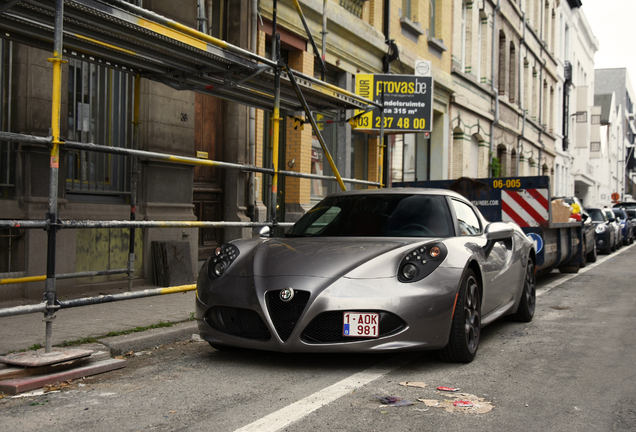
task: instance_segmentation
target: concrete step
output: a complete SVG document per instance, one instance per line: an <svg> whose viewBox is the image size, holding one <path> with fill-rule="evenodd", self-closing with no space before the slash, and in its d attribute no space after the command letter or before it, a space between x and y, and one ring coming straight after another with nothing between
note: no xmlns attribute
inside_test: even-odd
<svg viewBox="0 0 636 432"><path fill-rule="evenodd" d="M66 370L52 373L45 373L41 375L28 376L19 378L7 379L0 381L0 391L13 395L43 387L47 385L98 374L122 368L127 366L126 360L120 359L106 359Z"/></svg>
<svg viewBox="0 0 636 432"><path fill-rule="evenodd" d="M88 357L57 364L35 367L24 367L8 365L3 365L0 368L0 381L17 378L47 374L51 374L78 367L80 367L110 358L109 352L105 351L97 351Z"/></svg>

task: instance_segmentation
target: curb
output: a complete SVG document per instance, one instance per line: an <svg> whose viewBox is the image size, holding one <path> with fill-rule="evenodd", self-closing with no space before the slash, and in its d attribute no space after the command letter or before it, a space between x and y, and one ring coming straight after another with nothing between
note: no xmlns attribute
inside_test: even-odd
<svg viewBox="0 0 636 432"><path fill-rule="evenodd" d="M112 356L118 356L130 351L140 351L180 341L184 341L192 339L193 334L198 334L198 328L196 320L177 324L171 327L152 329L137 333L100 339L99 343L109 348Z"/></svg>

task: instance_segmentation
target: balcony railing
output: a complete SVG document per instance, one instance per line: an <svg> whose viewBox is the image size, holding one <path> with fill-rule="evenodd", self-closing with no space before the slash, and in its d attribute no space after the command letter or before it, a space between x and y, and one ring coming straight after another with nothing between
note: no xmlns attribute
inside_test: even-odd
<svg viewBox="0 0 636 432"><path fill-rule="evenodd" d="M353 14L360 18L362 17L363 8L364 0L339 0L340 7L341 6Z"/></svg>

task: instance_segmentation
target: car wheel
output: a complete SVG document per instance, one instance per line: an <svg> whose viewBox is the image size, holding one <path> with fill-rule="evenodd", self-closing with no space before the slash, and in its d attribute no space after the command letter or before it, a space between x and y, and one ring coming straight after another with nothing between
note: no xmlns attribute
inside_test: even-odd
<svg viewBox="0 0 636 432"><path fill-rule="evenodd" d="M559 269L560 273L567 274L573 274L578 273L580 268L578 264L569 264L571 265L566 265L559 267Z"/></svg>
<svg viewBox="0 0 636 432"><path fill-rule="evenodd" d="M581 259L580 268L584 268L586 266L587 260L587 254L585 242L584 240L582 243L582 257Z"/></svg>
<svg viewBox="0 0 636 432"><path fill-rule="evenodd" d="M469 268L461 282L453 314L450 335L448 343L439 353L440 358L444 361L463 363L469 363L475 358L478 348L480 336L480 328L481 324L480 315L480 302L479 287L474 272Z"/></svg>
<svg viewBox="0 0 636 432"><path fill-rule="evenodd" d="M526 274L520 301L518 308L516 313L510 316L511 320L519 322L530 322L534 315L536 303L536 280L535 267L532 261L529 258L527 265Z"/></svg>
<svg viewBox="0 0 636 432"><path fill-rule="evenodd" d="M597 251L596 242L594 242L593 248L591 252L588 254L587 259L589 262L593 262L592 263L597 261Z"/></svg>

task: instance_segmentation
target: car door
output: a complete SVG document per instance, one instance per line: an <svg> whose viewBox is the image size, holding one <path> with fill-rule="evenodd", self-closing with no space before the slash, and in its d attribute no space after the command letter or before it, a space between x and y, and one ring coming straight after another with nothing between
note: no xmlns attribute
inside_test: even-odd
<svg viewBox="0 0 636 432"><path fill-rule="evenodd" d="M590 253L592 251L596 241L596 237L595 230L596 226L589 215L585 209L581 208L582 223L583 229L584 239L586 247L586 253Z"/></svg>
<svg viewBox="0 0 636 432"><path fill-rule="evenodd" d="M482 304L482 316L488 314L509 301L512 297L512 291L510 288L514 284L512 272L510 270L514 253L513 248L513 242L511 240L496 243L486 260L482 265L482 274L484 282ZM455 199L451 199L459 230L458 231L458 236L468 236L483 237L483 228L480 223L480 219L472 208L467 204L461 201Z"/></svg>

